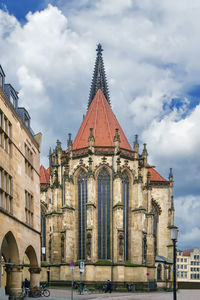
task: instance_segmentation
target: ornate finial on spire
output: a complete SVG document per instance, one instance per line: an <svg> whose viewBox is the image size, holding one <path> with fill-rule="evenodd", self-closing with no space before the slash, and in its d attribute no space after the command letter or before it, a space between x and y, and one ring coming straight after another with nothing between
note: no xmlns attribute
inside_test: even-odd
<svg viewBox="0 0 200 300"><path fill-rule="evenodd" d="M119 130L117 127L115 130L115 135L113 141L114 141L115 153L117 155L121 154L120 153L120 139Z"/></svg>
<svg viewBox="0 0 200 300"><path fill-rule="evenodd" d="M169 179L170 187L173 187L173 175L172 168L170 168Z"/></svg>
<svg viewBox="0 0 200 300"><path fill-rule="evenodd" d="M67 142L69 153L72 149L72 145L73 145L71 137L72 135L70 132L68 135L68 140Z"/></svg>
<svg viewBox="0 0 200 300"><path fill-rule="evenodd" d="M173 175L172 168L170 168L169 179L169 180L172 179L173 181Z"/></svg>
<svg viewBox="0 0 200 300"><path fill-rule="evenodd" d="M92 102L99 88L102 91L105 97L109 104L110 104L110 99L109 94L106 77L105 73L103 60L102 53L103 52L102 45L99 43L96 50L97 51L97 55L95 65L92 82L90 90L90 93L88 103L88 109Z"/></svg>
<svg viewBox="0 0 200 300"><path fill-rule="evenodd" d="M138 138L138 135L135 135L134 149L134 150L137 154L139 150Z"/></svg>
<svg viewBox="0 0 200 300"><path fill-rule="evenodd" d="M93 128L90 128L90 134L88 140L88 145L89 151L90 153L94 153L94 149L95 139L93 133Z"/></svg>
<svg viewBox="0 0 200 300"><path fill-rule="evenodd" d="M99 55L101 55L103 51L102 45L99 43L97 46L96 52L97 50L97 55L101 54Z"/></svg>
<svg viewBox="0 0 200 300"><path fill-rule="evenodd" d="M61 149L61 143L58 139L56 143L57 143L57 149Z"/></svg>
<svg viewBox="0 0 200 300"><path fill-rule="evenodd" d="M120 139L119 130L117 127L115 130L114 142L118 142L116 141L120 142Z"/></svg>
<svg viewBox="0 0 200 300"><path fill-rule="evenodd" d="M147 153L146 143L142 144L144 145L143 152L142 151L142 156L144 159L144 165L148 164L147 163L148 151Z"/></svg>

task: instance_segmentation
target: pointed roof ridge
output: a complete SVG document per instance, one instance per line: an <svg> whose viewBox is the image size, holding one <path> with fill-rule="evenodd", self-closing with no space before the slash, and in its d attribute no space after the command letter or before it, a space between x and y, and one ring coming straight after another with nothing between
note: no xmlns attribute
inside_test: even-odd
<svg viewBox="0 0 200 300"><path fill-rule="evenodd" d="M102 53L103 52L102 45L99 43L96 50L97 51L97 55L94 69L92 81L90 91L88 103L88 110L99 88L100 89L101 89L108 103L110 104L110 100L108 87L106 77L103 60Z"/></svg>
<svg viewBox="0 0 200 300"><path fill-rule="evenodd" d="M95 141L95 146L100 147L114 147L114 141L115 131L118 127L121 142L120 143L120 147L128 150L133 151L119 123L110 106L101 89L98 90L89 108L85 117L82 122L73 144L73 150L75 150L83 148L88 147L88 139L90 132L90 128L93 128L93 133Z"/></svg>
<svg viewBox="0 0 200 300"><path fill-rule="evenodd" d="M40 183L49 183L50 181L50 172L49 167L47 170L42 164L40 167Z"/></svg>
<svg viewBox="0 0 200 300"><path fill-rule="evenodd" d="M152 167L148 169L150 173L151 177L150 178L151 181L165 181L166 183L166 179L161 176L153 167Z"/></svg>

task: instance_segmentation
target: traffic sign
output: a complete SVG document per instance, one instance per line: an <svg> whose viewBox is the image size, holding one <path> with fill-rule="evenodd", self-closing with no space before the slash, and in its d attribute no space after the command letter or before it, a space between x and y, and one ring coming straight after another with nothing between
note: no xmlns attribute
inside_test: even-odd
<svg viewBox="0 0 200 300"><path fill-rule="evenodd" d="M84 262L80 262L80 272L84 272Z"/></svg>
<svg viewBox="0 0 200 300"><path fill-rule="evenodd" d="M74 269L75 265L76 264L72 261L70 264L70 269Z"/></svg>
<svg viewBox="0 0 200 300"><path fill-rule="evenodd" d="M80 262L80 268L83 269L84 269L84 262Z"/></svg>

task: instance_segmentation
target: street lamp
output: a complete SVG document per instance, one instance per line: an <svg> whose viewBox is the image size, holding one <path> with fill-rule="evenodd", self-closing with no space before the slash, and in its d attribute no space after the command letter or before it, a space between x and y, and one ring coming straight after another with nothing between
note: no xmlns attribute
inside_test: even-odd
<svg viewBox="0 0 200 300"><path fill-rule="evenodd" d="M173 244L173 299L175 300L177 299L176 294L176 244L178 236L178 227L174 226L171 229L171 237Z"/></svg>

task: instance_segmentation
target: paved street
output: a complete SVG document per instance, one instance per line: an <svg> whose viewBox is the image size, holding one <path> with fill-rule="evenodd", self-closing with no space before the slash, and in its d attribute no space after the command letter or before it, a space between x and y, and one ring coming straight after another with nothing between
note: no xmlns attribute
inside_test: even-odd
<svg viewBox="0 0 200 300"><path fill-rule="evenodd" d="M132 293L116 293L114 292L110 294L94 294L78 295L76 291L74 291L73 296L73 300L100 299L119 300L123 298L125 300L132 300L130 299L141 300L145 299L152 300L172 300L174 295L170 292L160 293L161 292L141 293L136 292ZM196 300L200 299L200 290L179 290L177 293L177 300ZM50 297L45 299L54 300L71 300L71 291L69 290L55 289L50 289L51 295ZM0 300L6 300L9 298L6 296L2 297L1 295ZM27 298L27 300L29 299L31 298Z"/></svg>
<svg viewBox="0 0 200 300"><path fill-rule="evenodd" d="M118 300L122 299L127 300L131 299L140 300L146 299L153 300L172 300L174 295L170 292L162 293L157 292L147 293L114 293L114 292L110 294L96 294L80 295L76 295L78 294L75 290L73 294L73 298L74 300L95 299L101 299ZM179 290L177 294L177 299L180 300L196 300L200 299L200 290ZM47 299L52 300L56 299L61 300L71 300L71 291L69 290L50 290L51 292L51 296Z"/></svg>
<svg viewBox="0 0 200 300"><path fill-rule="evenodd" d="M75 290L73 299L75 300L94 299L105 299L109 298L109 300L119 300L123 298L124 300L129 299L141 300L145 299L154 300L172 300L174 295L170 292L162 293L157 292L147 293L123 293L101 294L97 294L81 295L77 295L77 293ZM200 290L179 290L177 294L177 299L180 300L196 300L200 299ZM51 290L51 296L49 300L57 299L62 300L71 300L71 291L69 290Z"/></svg>

